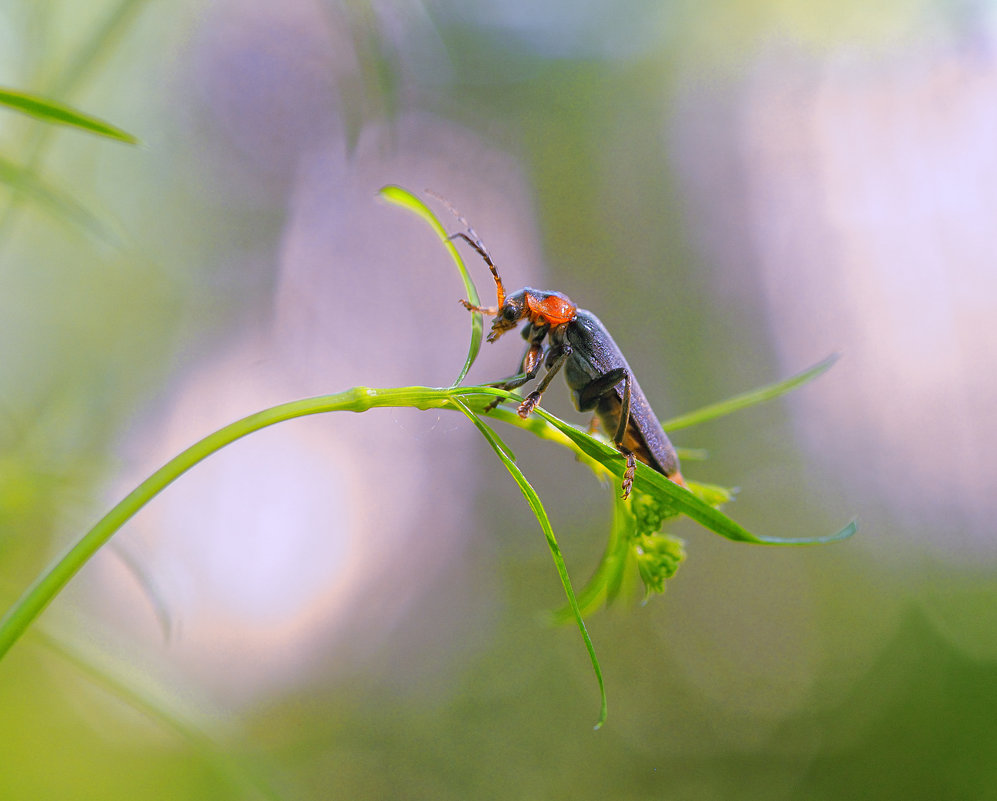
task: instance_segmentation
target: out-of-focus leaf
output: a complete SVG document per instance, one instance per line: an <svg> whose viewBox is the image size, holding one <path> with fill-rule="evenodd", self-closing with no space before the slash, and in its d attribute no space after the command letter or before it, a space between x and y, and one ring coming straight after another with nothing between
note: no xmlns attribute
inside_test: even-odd
<svg viewBox="0 0 997 801"><path fill-rule="evenodd" d="M21 192L22 196L35 202L55 217L78 226L88 233L114 246L120 246L121 239L111 226L103 221L68 193L44 181L31 171L21 167L0 156L0 183L4 183Z"/></svg>
<svg viewBox="0 0 997 801"><path fill-rule="evenodd" d="M702 407L690 413L678 416L662 422L662 426L668 431L673 431L715 419L778 397L818 377L830 368L839 358L838 354L832 354L811 367L786 379L754 389L719 402Z"/></svg>
<svg viewBox="0 0 997 801"><path fill-rule="evenodd" d="M111 124L61 103L28 93L4 88L0 88L0 104L47 122L64 125L130 144L138 144L138 139L131 134Z"/></svg>
<svg viewBox="0 0 997 801"><path fill-rule="evenodd" d="M473 281L459 253L442 225L422 200L407 190L395 185L386 185L379 190L379 195L387 201L413 212L427 222L433 229L446 247L462 278L469 301L474 306L480 305L480 300ZM483 336L483 320L480 314L470 314L472 328L468 354L460 373L451 386L455 387L461 384L479 353Z"/></svg>

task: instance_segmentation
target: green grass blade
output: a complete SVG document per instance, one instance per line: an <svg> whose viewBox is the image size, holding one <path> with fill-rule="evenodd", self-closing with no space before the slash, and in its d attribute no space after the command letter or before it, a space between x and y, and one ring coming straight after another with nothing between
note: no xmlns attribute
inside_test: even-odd
<svg viewBox="0 0 997 801"><path fill-rule="evenodd" d="M239 792L249 792L254 797L278 800L280 796L263 770L258 756L250 758L219 744L192 720L193 715L186 715L176 709L177 704L167 700L168 694L164 689L140 686L134 681L124 677L117 671L62 640L40 631L40 640L49 649L71 664L91 682L176 735L188 744L192 751ZM144 685L150 684L146 675Z"/></svg>
<svg viewBox="0 0 997 801"><path fill-rule="evenodd" d="M828 543L850 537L858 527L853 522L831 535L790 539L759 536L750 532L731 519L643 463L638 462L636 477L644 491L655 491L673 505L677 511L695 520L715 533L733 541L772 545L807 545ZM568 438L585 454L598 461L617 477L622 477L625 466L625 459L613 448L538 407L536 412Z"/></svg>
<svg viewBox="0 0 997 801"><path fill-rule="evenodd" d="M94 29L89 37L83 40L79 49L64 65L48 89L48 94L60 97L66 97L76 92L109 57L114 49L128 32L131 25L144 6L151 4L151 0L123 0L111 9Z"/></svg>
<svg viewBox="0 0 997 801"><path fill-rule="evenodd" d="M59 70L57 78L45 87L45 93L50 96L69 98L85 83L126 34L131 24L139 12L151 0L123 0L110 11L73 57ZM32 141L24 157L17 160L26 164L24 170L33 173L38 173L56 128L56 126L36 126L32 134ZM21 205L22 193L15 188L0 216L0 247L2 247L16 221Z"/></svg>
<svg viewBox="0 0 997 801"><path fill-rule="evenodd" d="M513 397L512 393L492 387L451 387L443 389L416 386L385 389L358 387L336 394L294 401L266 409L224 426L177 455L136 487L34 581L0 620L0 660L79 570L126 522L176 479L219 449L253 432L296 417L334 411L363 412L376 407L446 408L460 410L476 425L516 481L543 529L570 607L583 638L600 687L601 705L598 727L605 721L607 706L603 676L576 597L548 517L537 494L517 466L511 453L499 436L469 406L483 404L482 397ZM735 541L776 545L800 545L830 542L850 536L856 529L854 522L833 535L790 540L756 536L703 501L645 465L637 463L637 478L643 492L654 492L679 513L683 513L722 536ZM626 466L620 454L613 448L539 408L528 421L496 409L495 416L547 439L567 445L619 478Z"/></svg>
<svg viewBox="0 0 997 801"><path fill-rule="evenodd" d="M654 491L661 495L681 513L695 520L717 534L733 541L769 545L806 545L823 544L849 538L858 528L854 521L833 534L789 539L755 535L689 491L685 490L642 463L637 462L637 476L646 491ZM539 406L531 417L523 420L513 411L499 407L488 415L530 432L541 438L571 447L584 461L596 462L618 478L622 477L626 462L617 450L579 428L559 419ZM515 397L512 393L487 387L476 387L472 390L477 394L498 396L506 398ZM797 380L826 364L823 362L791 380Z"/></svg>
<svg viewBox="0 0 997 801"><path fill-rule="evenodd" d="M32 94L4 88L0 88L0 104L16 110L46 122L73 127L91 133L130 144L137 144L138 140L135 136L105 121L58 102Z"/></svg>
<svg viewBox="0 0 997 801"><path fill-rule="evenodd" d="M606 547L594 572L583 588L577 593L579 608L583 617L587 617L597 611L599 607L612 601L624 584L626 572L631 565L630 555L631 543L635 528L633 516L620 509L627 502L622 500L619 493L614 493L614 516L609 538ZM561 625L573 619L572 610L566 606L551 612L551 622Z"/></svg>
<svg viewBox="0 0 997 801"><path fill-rule="evenodd" d="M395 185L386 185L379 190L379 195L387 201L410 211L426 221L445 245L462 278L468 298L472 305L480 305L480 300L473 281L460 255L443 226L422 200L407 190ZM468 353L464 364L459 374L451 386L455 387L461 384L479 353L483 337L483 324L482 315L476 313L470 315L472 328Z"/></svg>
<svg viewBox="0 0 997 801"><path fill-rule="evenodd" d="M535 490L509 455L510 451L498 435L458 398L454 396L453 403L472 421L492 447L516 482L541 526L544 533L571 610L584 642L598 682L601 701L600 714L595 729L600 728L605 722L608 711L606 691L601 668L589 635L562 556L547 514Z"/></svg>
<svg viewBox="0 0 997 801"><path fill-rule="evenodd" d="M709 421L778 397L816 378L828 370L839 358L838 354L832 354L811 367L784 380L755 389L662 422L662 426L668 431L673 431Z"/></svg>
<svg viewBox="0 0 997 801"><path fill-rule="evenodd" d="M113 246L120 246L121 238L105 223L67 193L42 180L27 168L18 165L0 156L0 183L5 183L37 203L57 219L75 224L83 230Z"/></svg>

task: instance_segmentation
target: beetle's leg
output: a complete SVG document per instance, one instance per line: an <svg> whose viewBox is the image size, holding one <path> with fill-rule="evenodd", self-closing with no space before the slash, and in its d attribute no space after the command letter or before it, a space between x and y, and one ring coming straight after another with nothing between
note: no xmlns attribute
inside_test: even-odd
<svg viewBox="0 0 997 801"><path fill-rule="evenodd" d="M623 445L630 416L632 375L623 367L609 371L586 385L579 394L578 405L582 412L596 407L602 397L610 393L622 380L624 385L618 425L613 437L613 443L621 454L625 456L627 464L622 483L623 499L628 498L631 492L636 468L635 454Z"/></svg>
<svg viewBox="0 0 997 801"><path fill-rule="evenodd" d="M542 395L553 379L563 366L572 352L572 347L565 341L560 345L551 346L547 352L546 363L547 371L544 377L533 392L528 395L518 408L519 417L525 418L532 412L539 403Z"/></svg>
<svg viewBox="0 0 997 801"><path fill-rule="evenodd" d="M462 298L458 300L468 311L481 313L485 316L490 316L494 317L498 313L498 309L495 307L484 307L476 306Z"/></svg>
<svg viewBox="0 0 997 801"><path fill-rule="evenodd" d="M522 329L522 335L528 344L520 363L519 372L502 380L486 384L494 387L509 390L515 389L535 378L541 366L543 353L542 344L549 330L549 326L535 326L531 324ZM487 413L498 406L504 399L496 397L485 409Z"/></svg>
<svg viewBox="0 0 997 801"><path fill-rule="evenodd" d="M580 392L577 403L579 411L583 412L595 409L601 398L610 392L621 381L628 377L626 369L621 367L611 370L588 383Z"/></svg>
<svg viewBox="0 0 997 801"><path fill-rule="evenodd" d="M543 353L541 341L533 341L528 346L520 365L520 372L501 381L489 385L506 390L511 390L519 387L535 378L541 366ZM505 399L497 397L485 408L486 412L495 408Z"/></svg>
<svg viewBox="0 0 997 801"><path fill-rule="evenodd" d="M620 420L614 438L614 442L619 448L623 441L629 421L631 404L631 373L624 371L624 390L620 415Z"/></svg>
<svg viewBox="0 0 997 801"><path fill-rule="evenodd" d="M614 442L617 448L626 458L627 464L622 483L623 499L627 499L631 492L636 466L635 454L625 447L623 443L630 415L631 401L631 374L625 370L624 381L624 390L620 415L620 421L614 438Z"/></svg>
<svg viewBox="0 0 997 801"><path fill-rule="evenodd" d="M622 499L626 500L629 496L631 492L636 468L636 459L634 453L621 445L617 445L618 450L625 456L627 463L622 482Z"/></svg>

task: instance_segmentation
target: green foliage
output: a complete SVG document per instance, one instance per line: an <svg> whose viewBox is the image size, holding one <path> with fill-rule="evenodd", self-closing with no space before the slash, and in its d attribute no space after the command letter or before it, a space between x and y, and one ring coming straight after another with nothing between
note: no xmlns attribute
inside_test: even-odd
<svg viewBox="0 0 997 801"><path fill-rule="evenodd" d="M26 198L32 200L56 219L76 224L82 229L111 244L118 244L118 238L110 226L73 197L71 193L44 180L31 170L0 156L0 183L6 184L22 194Z"/></svg>
<svg viewBox="0 0 997 801"><path fill-rule="evenodd" d="M628 566L634 562L645 587L645 602L652 593L664 593L666 579L673 577L686 555L683 541L670 535L658 533L665 521L686 514L717 533L732 540L760 544L808 544L829 542L849 537L855 530L854 522L832 535L793 540L756 536L719 512L718 507L732 498L732 491L721 487L693 483L685 490L645 465L638 464L639 487L630 500L615 499L614 521L608 546L593 578L576 599L546 511L530 484L514 462L513 455L492 430L468 407L461 403L461 409L481 431L522 490L544 532L568 600L568 608L555 614L555 620L574 618L586 644L601 691L601 712L597 728L606 720L606 699L601 670L582 618L604 601L610 602L619 594ZM832 356L793 377L728 399L670 421L667 427L674 429L708 421L779 396L819 376L833 364L837 356ZM585 457L598 475L607 473L618 477L622 475L624 461L615 449L593 436L537 408L538 416L564 435L564 441ZM409 192L395 185L382 188L382 197L412 211L427 220L445 243L466 285L471 303L478 306L478 297L465 266L445 231L425 205ZM480 345L481 313L473 314L472 344L465 365L455 385L460 383L476 356ZM521 422L507 414L502 419L517 426Z"/></svg>
<svg viewBox="0 0 997 801"><path fill-rule="evenodd" d="M854 523L829 536L790 540L754 535L715 508L730 499L730 490L691 482L688 491L638 462L633 499L615 502L616 515L607 552L588 587L576 598L549 518L535 490L515 463L514 454L480 415L492 398L516 399L515 394L489 386L459 387L480 346L481 320L474 319L469 356L455 384L447 388L411 387L380 389L357 387L340 393L284 403L242 418L208 435L166 463L118 503L25 591L0 621L0 659L41 612L55 598L79 569L133 516L170 483L204 459L238 439L266 427L300 416L336 411L364 412L376 407L412 407L420 409L449 409L463 413L480 431L519 486L542 528L568 600L568 607L582 635L599 684L601 704L598 726L605 720L607 704L600 666L582 617L618 595L628 564L635 563L647 593L663 592L666 580L676 572L685 555L681 540L657 532L663 523L683 513L729 540L758 544L793 545L830 542L850 536L855 530ZM496 409L492 417L569 447L601 476L622 477L626 462L614 447L538 407L535 417L524 421L508 410ZM432 225L460 270L473 303L478 303L472 281L442 227L421 201L399 187L387 187L381 196L418 214ZM773 397L817 375L829 366L823 362L795 379L753 392L754 402ZM701 423L745 405L743 400L733 399L693 418Z"/></svg>

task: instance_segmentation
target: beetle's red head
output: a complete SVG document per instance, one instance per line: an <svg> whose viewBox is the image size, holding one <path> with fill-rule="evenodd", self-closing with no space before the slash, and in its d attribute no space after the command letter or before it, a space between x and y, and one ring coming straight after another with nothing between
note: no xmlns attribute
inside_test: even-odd
<svg viewBox="0 0 997 801"><path fill-rule="evenodd" d="M481 307L464 300L459 301L469 310L494 317L487 340L494 343L503 333L516 327L521 320L528 319L534 325L556 327L575 320L576 305L562 293L525 288L507 297L503 284L493 260L477 234L464 217L444 198L430 192L442 202L466 227L466 231L450 235L449 239L462 239L478 253L489 267L496 285L497 302L495 307Z"/></svg>
<svg viewBox="0 0 997 801"><path fill-rule="evenodd" d="M538 290L527 287L506 297L496 310L488 340L493 342L506 332L516 327L521 320L526 319L535 326L548 326L553 328L575 320L576 305L561 292Z"/></svg>

